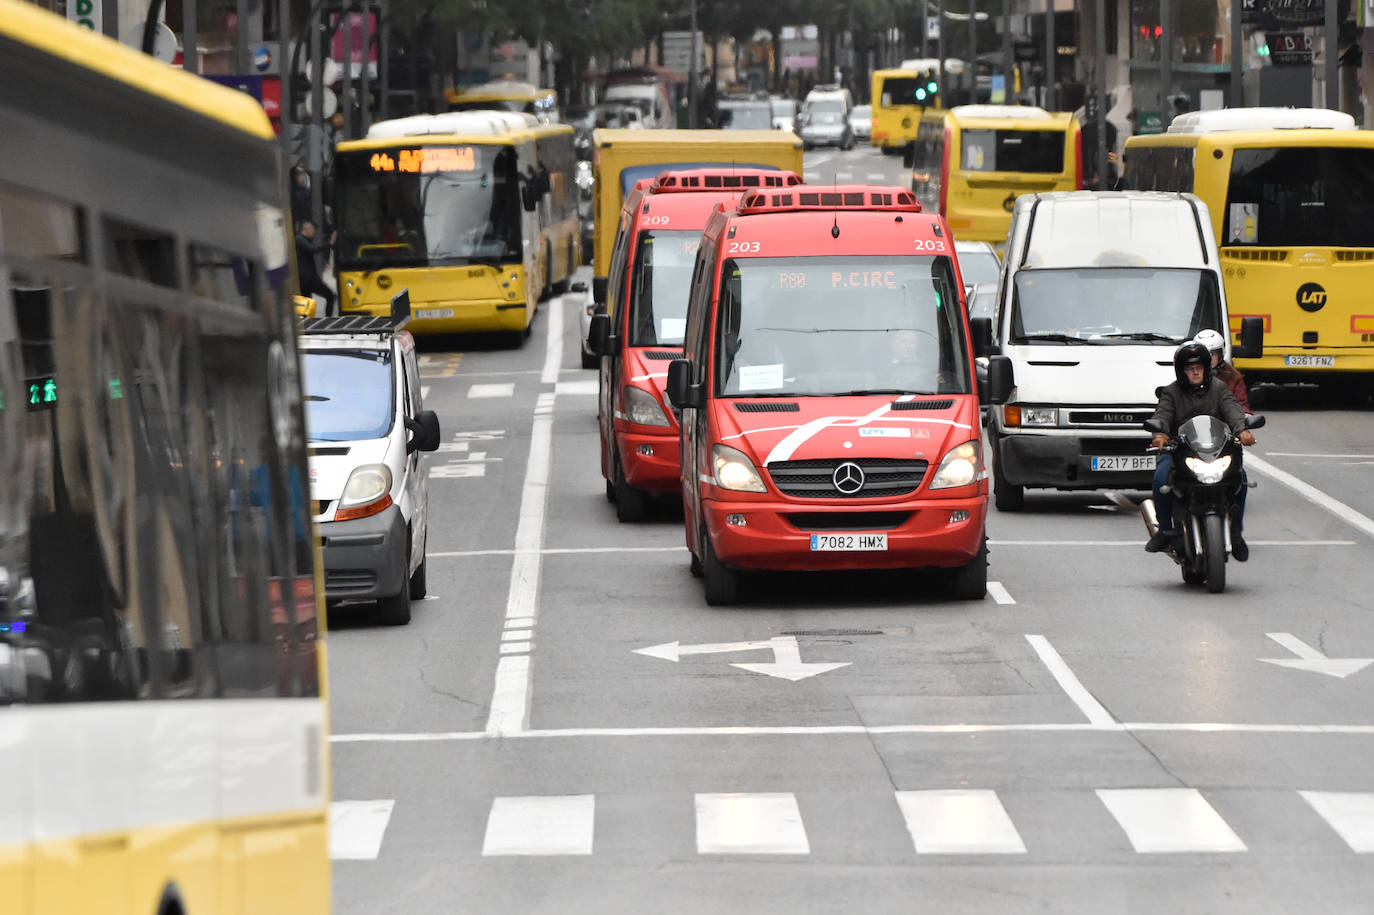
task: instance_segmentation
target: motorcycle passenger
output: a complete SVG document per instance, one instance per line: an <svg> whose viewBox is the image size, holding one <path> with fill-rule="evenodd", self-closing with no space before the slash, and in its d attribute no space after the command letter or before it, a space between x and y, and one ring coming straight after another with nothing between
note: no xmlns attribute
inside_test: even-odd
<svg viewBox="0 0 1374 915"><path fill-rule="evenodd" d="M1219 380L1226 384L1246 414L1253 413L1248 396L1248 390L1242 374L1230 363L1223 359L1224 339L1219 332L1209 329L1200 331L1193 340L1202 344L1211 352L1213 374Z"/></svg>
<svg viewBox="0 0 1374 915"><path fill-rule="evenodd" d="M1169 434L1155 434L1151 447L1163 448L1184 422L1196 416L1207 415L1221 418L1244 446L1255 444L1253 433L1244 427L1245 413L1227 385L1213 378L1211 354L1205 345L1190 340L1177 348L1174 358L1176 380L1161 389L1158 406L1152 418L1168 430ZM1160 552L1169 546L1174 536L1172 521L1172 498L1162 493L1173 465L1173 453L1161 451L1153 482L1153 497L1159 528L1145 546L1146 552ZM1231 519L1232 558L1242 562L1248 560L1249 550L1242 536L1245 488L1243 486Z"/></svg>

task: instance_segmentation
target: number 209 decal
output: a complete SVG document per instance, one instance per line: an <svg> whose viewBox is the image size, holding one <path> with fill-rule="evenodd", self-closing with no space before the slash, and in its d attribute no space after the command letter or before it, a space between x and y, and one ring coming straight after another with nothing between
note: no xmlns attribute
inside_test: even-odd
<svg viewBox="0 0 1374 915"><path fill-rule="evenodd" d="M916 250L922 250L942 253L946 250L944 241L937 239L915 239L914 244Z"/></svg>
<svg viewBox="0 0 1374 915"><path fill-rule="evenodd" d="M727 254L744 253L744 254L761 252L761 243L757 241L730 241L727 247Z"/></svg>

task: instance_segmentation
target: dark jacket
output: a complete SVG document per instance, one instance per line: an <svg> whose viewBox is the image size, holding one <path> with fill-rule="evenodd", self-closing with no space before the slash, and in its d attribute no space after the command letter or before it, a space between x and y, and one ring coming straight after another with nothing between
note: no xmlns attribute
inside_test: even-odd
<svg viewBox="0 0 1374 915"><path fill-rule="evenodd" d="M320 275L315 255L318 249L311 241L298 233L295 241L299 284L301 293L308 296L315 294L323 295L327 301L332 302L335 295Z"/></svg>
<svg viewBox="0 0 1374 915"><path fill-rule="evenodd" d="M1161 389L1159 402L1152 419L1159 421L1171 436L1176 434L1178 429L1185 421L1200 415L1217 416L1229 426L1233 434L1238 433L1244 429L1245 413L1226 384L1213 378L1201 394L1194 394L1191 386L1184 386L1175 381Z"/></svg>

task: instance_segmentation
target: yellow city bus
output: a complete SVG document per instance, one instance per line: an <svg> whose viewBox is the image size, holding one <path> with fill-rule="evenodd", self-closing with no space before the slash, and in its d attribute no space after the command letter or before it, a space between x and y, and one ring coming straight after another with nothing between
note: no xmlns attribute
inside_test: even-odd
<svg viewBox="0 0 1374 915"><path fill-rule="evenodd" d="M915 140L923 111L938 104L937 85L938 60L930 60L931 67L874 70L872 77L872 126L870 143L886 154L898 154Z"/></svg>
<svg viewBox="0 0 1374 915"><path fill-rule="evenodd" d="M411 333L502 332L516 346L526 337L550 273L547 263L545 200L554 181L539 167L537 123L531 115L491 111L416 116L373 124L366 139L339 143L333 164L337 235L335 250L342 313L390 314L390 296L408 287L412 306Z"/></svg>
<svg viewBox="0 0 1374 915"><path fill-rule="evenodd" d="M912 171L911 188L927 211L939 210L957 240L990 242L1002 250L1016 199L1020 194L1081 189L1082 185L1081 127L1070 113L1053 113L1031 106L982 104L958 106L944 111L928 110L923 114L916 139L905 156Z"/></svg>
<svg viewBox="0 0 1374 915"><path fill-rule="evenodd" d="M0 288L0 785L0 909L8 915L329 913L327 720L321 574L310 520L307 464L279 147L264 111L247 96L175 69L20 0L0 0Z"/></svg>
<svg viewBox="0 0 1374 915"><path fill-rule="evenodd" d="M557 120L558 97L554 89L540 88L528 83L512 80L497 80L482 85L446 90L445 97L449 111L497 110L535 115L542 122Z"/></svg>
<svg viewBox="0 0 1374 915"><path fill-rule="evenodd" d="M582 259L582 243L578 206L580 190L576 183L577 157L575 145L575 130L571 125L547 124L533 128L536 154L541 176L547 176L548 189L540 204L539 217L545 264L545 293L563 293Z"/></svg>
<svg viewBox="0 0 1374 915"><path fill-rule="evenodd" d="M639 180L654 177L670 166L675 170L709 167L773 168L801 175L803 167L803 146L799 137L790 131L762 130L721 131L717 130L656 129L637 130L601 128L593 131L593 170L595 189L594 277L604 279L608 274L613 243L616 236L623 200Z"/></svg>
<svg viewBox="0 0 1374 915"><path fill-rule="evenodd" d="M1244 316L1262 317L1265 331L1262 357L1235 360L1250 382L1324 378L1348 387L1352 373L1365 373L1361 381L1369 387L1374 369L1374 133L1357 129L1352 116L1327 110L1254 108L1185 113L1174 120L1166 134L1131 137L1126 142L1124 184L1133 188L1191 191L1208 204L1217 238L1234 334Z"/></svg>

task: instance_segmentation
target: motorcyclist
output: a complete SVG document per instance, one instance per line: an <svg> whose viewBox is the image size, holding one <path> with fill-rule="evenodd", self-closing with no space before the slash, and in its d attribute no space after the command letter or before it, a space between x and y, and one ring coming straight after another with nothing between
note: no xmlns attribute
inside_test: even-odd
<svg viewBox="0 0 1374 915"><path fill-rule="evenodd" d="M1206 329L1197 333L1193 340L1204 345L1211 353L1213 374L1219 380L1226 384L1246 414L1253 413L1248 396L1248 390L1242 374L1230 363L1223 358L1225 339L1218 331Z"/></svg>
<svg viewBox="0 0 1374 915"><path fill-rule="evenodd" d="M1189 340L1177 349L1174 356L1176 381L1160 389L1158 405L1152 419L1170 432L1154 435L1151 446L1162 449L1185 421L1200 415L1216 416L1228 425L1243 446L1255 444L1253 433L1245 427L1245 413L1227 385L1213 378L1211 354L1204 344ZM1173 454L1164 450L1159 457L1153 483L1153 497L1159 528L1145 546L1146 552L1159 552L1169 547L1174 535L1172 520L1172 500L1161 491L1168 481L1173 464ZM1249 550L1242 536L1244 496L1236 504L1231 522L1232 557L1241 562L1248 560Z"/></svg>

